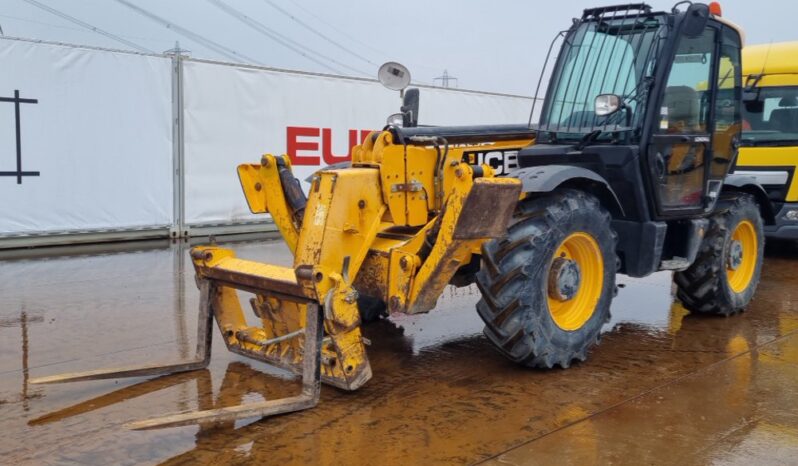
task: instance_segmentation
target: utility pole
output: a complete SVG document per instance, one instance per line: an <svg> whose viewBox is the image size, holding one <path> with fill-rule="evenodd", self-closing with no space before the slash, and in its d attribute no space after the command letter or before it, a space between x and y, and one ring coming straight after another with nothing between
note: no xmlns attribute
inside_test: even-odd
<svg viewBox="0 0 798 466"><path fill-rule="evenodd" d="M175 44L174 48L165 51L162 53L169 55L179 55L186 56L190 54L191 53L190 51L185 49L181 49L179 42L180 41L176 41Z"/></svg>
<svg viewBox="0 0 798 466"><path fill-rule="evenodd" d="M458 78L449 75L447 70L444 70L442 75L433 79L433 83L440 81L441 83L441 87L446 88L452 87L449 82L454 82L454 87L458 87Z"/></svg>

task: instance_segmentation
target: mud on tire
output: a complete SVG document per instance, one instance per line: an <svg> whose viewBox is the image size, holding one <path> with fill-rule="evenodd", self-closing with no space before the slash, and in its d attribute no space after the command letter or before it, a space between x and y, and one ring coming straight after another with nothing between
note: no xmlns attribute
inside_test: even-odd
<svg viewBox="0 0 798 466"><path fill-rule="evenodd" d="M677 297L688 310L698 313L728 316L743 310L752 299L760 278L764 246L763 224L758 206L753 196L746 194L741 194L729 200L727 208L711 217L708 229L695 261L687 270L674 274L674 281L677 286ZM734 241L733 237L736 230L742 222L748 222L753 226L756 247L752 259L756 260L752 274L742 290L738 284L736 292L730 283L729 267L730 253ZM742 255L753 252L743 250Z"/></svg>
<svg viewBox="0 0 798 466"><path fill-rule="evenodd" d="M486 325L484 333L500 352L514 362L530 367L551 368L556 364L566 369L574 359L583 361L589 348L597 342L601 328L610 318L610 305L615 289L616 257L615 251L616 237L610 226L611 216L594 196L578 190L563 189L544 196L527 199L519 203L505 237L485 244L482 253L483 264L476 278L483 297L477 304L478 313ZM589 317L577 328L566 330L560 327L549 311L549 274L555 259L554 255L568 236L580 231L592 237L597 245L603 269L598 273L600 293Z"/></svg>

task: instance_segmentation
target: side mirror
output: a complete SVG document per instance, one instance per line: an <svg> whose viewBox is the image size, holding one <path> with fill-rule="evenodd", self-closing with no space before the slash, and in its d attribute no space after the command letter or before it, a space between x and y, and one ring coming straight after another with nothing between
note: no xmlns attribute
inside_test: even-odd
<svg viewBox="0 0 798 466"><path fill-rule="evenodd" d="M689 38L693 38L702 34L706 26L710 13L710 9L708 5L700 3L692 3L686 11L682 31L685 36Z"/></svg>
<svg viewBox="0 0 798 466"><path fill-rule="evenodd" d="M420 92L418 88L409 88L404 91L403 104L400 109L402 114L404 117L402 122L404 127L414 127L418 125L418 116L419 108Z"/></svg>
<svg viewBox="0 0 798 466"><path fill-rule="evenodd" d="M744 89L742 95L742 99L744 103L748 103L755 102L759 101L759 89Z"/></svg>
<svg viewBox="0 0 798 466"><path fill-rule="evenodd" d="M745 100L744 103L747 112L752 113L764 113L764 101L759 100L755 99Z"/></svg>
<svg viewBox="0 0 798 466"><path fill-rule="evenodd" d="M621 97L615 94L600 94L595 98L594 107L595 114L600 117L612 115L623 107Z"/></svg>

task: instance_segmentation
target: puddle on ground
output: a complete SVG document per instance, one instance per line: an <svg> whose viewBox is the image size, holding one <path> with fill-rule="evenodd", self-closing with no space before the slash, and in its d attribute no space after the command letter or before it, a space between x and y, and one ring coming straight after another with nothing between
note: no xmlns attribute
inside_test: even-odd
<svg viewBox="0 0 798 466"><path fill-rule="evenodd" d="M790 453L797 445L795 409L781 398L795 394L798 318L798 250L791 245L770 249L757 298L745 314L725 319L694 317L673 301L670 273L658 273L640 280L619 276L620 288L600 345L592 351L587 362L565 370L540 371L520 369L500 356L482 335L482 324L474 308L480 293L473 287L447 288L436 309L425 315L393 317L367 326L363 332L373 342L368 351L375 377L360 390L350 394L325 386L317 408L276 418L138 432L122 427L126 422L178 412L219 407L295 394L300 385L284 372L227 352L218 336L214 339L212 362L206 370L152 379L110 380L39 386L28 385L29 377L145 362L167 362L190 358L195 344L198 297L186 245L132 245L108 253L71 247L68 255L9 259L0 264L0 454L10 462L37 464L232 464L258 461L327 464L474 462L505 454L496 460L530 464L543 457L559 463L569 458L554 453L580 452L583 457L623 463L652 460L669 451L687 417L692 438L684 444L684 461L737 461L746 446L767 452L768 441ZM290 264L288 250L280 242L235 243L239 257L280 264ZM629 444L637 442L630 456L590 445Z"/></svg>

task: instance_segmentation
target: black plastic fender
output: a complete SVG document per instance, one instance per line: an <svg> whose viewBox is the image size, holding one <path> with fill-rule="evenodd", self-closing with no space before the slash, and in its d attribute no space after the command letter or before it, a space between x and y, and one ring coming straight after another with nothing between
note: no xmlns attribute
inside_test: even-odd
<svg viewBox="0 0 798 466"><path fill-rule="evenodd" d="M551 192L563 185L585 189L597 196L611 213L624 215L623 208L616 194L605 179L596 172L582 167L567 165L543 165L531 167L521 168L510 173L506 176L519 179L522 183L522 193L542 193Z"/></svg>

